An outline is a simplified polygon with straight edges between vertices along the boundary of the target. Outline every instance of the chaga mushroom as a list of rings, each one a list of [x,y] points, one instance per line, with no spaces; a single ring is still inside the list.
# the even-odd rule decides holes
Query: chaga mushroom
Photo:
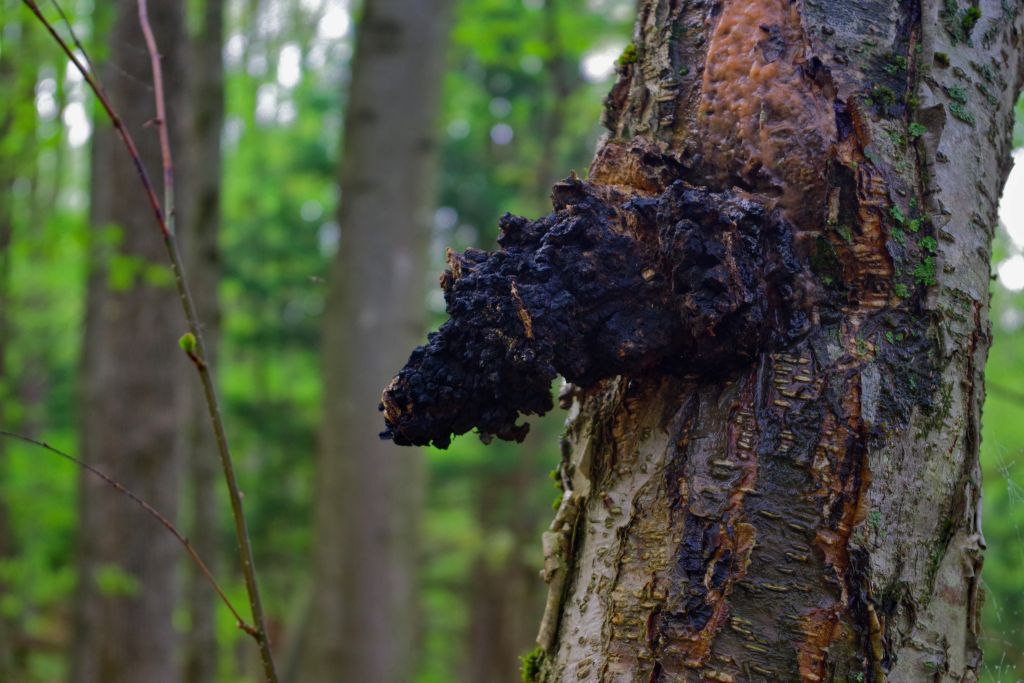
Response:
[[[519,415],[541,415],[552,408],[551,381],[558,375],[584,388],[611,376],[655,371],[715,377],[750,362],[760,351],[803,335],[808,325],[803,265],[793,250],[794,228],[777,213],[741,193],[714,193],[676,181],[659,197],[628,197],[610,188],[588,184],[573,177],[554,186],[554,212],[535,221],[507,214],[500,220],[499,250],[492,253],[471,249],[460,255],[449,252],[447,271],[440,277],[450,319],[411,354],[410,360],[384,390],[381,406],[387,427],[381,436],[400,445],[448,445],[452,437],[476,428],[485,442],[492,436],[521,442],[528,430]]]

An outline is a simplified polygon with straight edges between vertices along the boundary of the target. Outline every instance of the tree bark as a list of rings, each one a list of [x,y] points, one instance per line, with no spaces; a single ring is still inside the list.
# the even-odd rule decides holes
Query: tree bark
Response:
[[[412,680],[414,663],[417,542],[423,483],[422,456],[379,441],[374,430],[380,385],[422,332],[426,253],[432,218],[437,142],[436,122],[451,13],[451,0],[367,0],[358,30],[341,159],[339,223],[342,243],[331,271],[324,320],[322,362],[325,379],[324,411],[316,481],[312,603],[299,680],[310,683],[344,680],[394,683]]]
[[[574,177],[554,187],[555,213],[536,221],[505,217],[500,253],[452,256],[442,282],[452,317],[384,391],[387,431],[398,443],[446,443],[471,428],[517,441],[527,431],[515,418],[550,408],[546,387],[557,371],[574,384],[562,397],[571,414],[562,469],[564,498],[544,542],[549,601],[526,677],[542,681],[976,680],[981,659],[977,639],[982,549],[978,453],[984,365],[990,337],[987,319],[990,246],[1000,189],[1009,169],[1013,106],[1021,84],[1021,5],[1017,2],[792,2],[787,0],[641,1],[633,44],[624,52],[605,113],[608,130],[584,183]]]
[[[186,172],[177,186],[186,208],[184,226],[186,259],[199,319],[203,325],[209,365],[218,368],[218,348],[221,326],[221,312],[218,295],[221,272],[219,237],[221,214],[221,176],[222,168],[221,135],[224,119],[224,77],[223,66],[224,0],[207,0],[201,7],[198,32],[188,40],[189,84]],[[201,385],[195,381],[189,388],[182,432],[186,441],[191,529],[190,541],[215,575],[220,562],[220,524],[217,489],[220,476],[216,443]],[[187,598],[190,625],[185,644],[184,680],[190,683],[213,683],[216,679],[218,656],[215,617],[217,605],[211,598],[209,585],[198,571],[189,564]]]
[[[139,189],[135,168],[106,123],[97,118],[92,155],[92,243],[81,383],[81,448],[86,461],[110,474],[172,520],[176,518],[181,464],[179,433],[182,380],[190,375],[176,342],[185,327],[167,267],[163,242],[143,193]],[[170,619],[180,596],[175,576],[181,549],[155,522],[89,474],[80,478],[79,581],[70,680],[76,683],[147,681],[151,683],[180,682],[176,634]],[[138,144],[142,159],[157,180],[161,161],[155,125],[170,125],[172,147],[180,150],[179,80],[184,72],[179,53],[185,37],[182,2],[150,3],[150,18],[162,56],[170,120],[155,123],[150,66],[134,0],[118,0],[109,40],[109,61],[103,75],[110,98]]]
[[[540,680],[739,680],[976,680],[981,661],[977,638],[982,549],[978,452],[984,364],[990,339],[987,319],[990,245],[1000,191],[1008,169],[1013,107],[1021,82],[1020,3],[894,2],[820,3],[773,0],[680,3],[650,0],[641,3],[635,34],[636,60],[625,65],[607,104],[608,135],[591,168],[591,180],[645,194],[660,191],[650,152],[677,162],[678,178],[715,189],[736,187],[773,200],[794,224],[817,283],[816,320],[801,341],[761,353],[749,366],[716,382],[668,376],[623,376],[577,393],[565,467],[568,492],[556,531],[570,535],[552,584]]]

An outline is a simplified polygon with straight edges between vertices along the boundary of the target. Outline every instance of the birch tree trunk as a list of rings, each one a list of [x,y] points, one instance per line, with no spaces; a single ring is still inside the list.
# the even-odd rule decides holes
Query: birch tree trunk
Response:
[[[182,382],[192,375],[176,344],[185,327],[167,266],[163,243],[133,166],[108,124],[98,117],[92,151],[91,206],[92,239],[81,383],[81,448],[87,462],[111,475],[170,519],[175,520],[179,494],[181,453],[179,431]],[[175,576],[181,549],[152,519],[88,473],[80,475],[78,555],[79,578],[70,679],[73,683],[179,683],[177,637],[171,619],[180,594]],[[161,166],[157,132],[150,124],[155,115],[150,65],[138,19],[137,0],[118,0],[109,39],[109,58],[103,76],[110,99],[137,142],[142,159],[157,180]],[[180,149],[179,84],[184,71],[179,57],[184,38],[183,2],[150,3],[150,18],[161,53],[167,96],[172,149]]]
[[[1013,107],[1022,80],[1020,2],[743,0],[642,0],[632,43],[619,60],[620,76],[606,103],[608,130],[584,183],[573,176],[554,187],[555,212],[535,221],[506,215],[498,252],[453,254],[441,281],[451,317],[383,391],[387,435],[400,444],[445,444],[469,430],[520,441],[527,430],[517,417],[550,409],[550,382],[557,372],[573,384],[561,396],[571,413],[561,473],[565,497],[544,541],[548,605],[525,677],[543,681],[977,680],[982,550],[978,453],[988,324],[990,248],[1000,190],[1009,169]]]
[[[607,135],[591,167],[590,182],[641,196],[657,195],[674,179],[718,191],[739,188],[780,209],[795,228],[798,251],[810,265],[814,305],[808,333],[788,345],[763,350],[738,370],[714,380],[638,372],[575,391],[564,468],[567,494],[547,542],[551,591],[533,674],[542,681],[667,681],[976,680],[981,660],[978,642],[982,553],[979,447],[984,365],[990,340],[988,313],[991,242],[1000,192],[1009,168],[1013,107],[1021,82],[1022,3],[867,0],[854,3],[775,0],[641,1],[632,47],[620,61],[620,77],[607,101]]]
[[[322,360],[325,377],[324,411],[316,481],[312,603],[298,679],[304,683],[326,683],[341,680],[399,683],[413,680],[416,629],[417,533],[423,487],[422,456],[379,441],[375,428],[379,388],[406,351],[422,335],[427,249],[433,211],[437,137],[436,125],[452,3],[448,0],[367,0],[359,26],[345,122],[340,179],[340,248],[331,272],[325,312]]]

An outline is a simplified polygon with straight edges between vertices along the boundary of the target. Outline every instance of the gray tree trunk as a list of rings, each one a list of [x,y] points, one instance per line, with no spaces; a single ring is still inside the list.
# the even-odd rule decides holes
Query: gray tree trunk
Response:
[[[224,0],[207,0],[200,6],[198,31],[188,40],[189,90],[187,118],[186,162],[187,174],[180,174],[179,192],[186,207],[184,236],[187,266],[199,318],[203,326],[209,363],[215,368],[219,367],[217,350],[221,326],[221,313],[218,296],[221,268],[221,257],[218,238],[221,218],[221,135],[224,119],[224,75],[223,70]],[[220,474],[217,448],[200,382],[190,382],[182,432],[186,442],[186,461],[188,469],[188,501],[191,525],[190,541],[215,575],[220,564],[218,489]],[[190,563],[186,593],[190,625],[185,640],[184,679],[188,683],[212,683],[216,680],[218,653],[215,624],[216,602],[212,597],[209,585]]]
[[[325,379],[324,413],[316,481],[312,604],[298,680],[304,683],[326,683],[340,680],[397,683],[412,681],[416,627],[417,537],[423,485],[422,459],[418,452],[400,449],[377,439],[377,405],[383,383],[424,329],[425,264],[434,203],[437,142],[436,123],[452,4],[449,0],[367,0],[358,30],[342,150],[338,222],[341,229],[340,248],[331,273],[325,313],[322,362]]]
[[[81,438],[83,458],[114,477],[173,520],[177,510],[181,461],[179,434],[180,391],[190,373],[176,343],[185,326],[166,264],[163,242],[129,158],[103,118],[97,117],[91,178],[93,240],[81,382]],[[79,579],[70,680],[74,683],[179,683],[178,637],[170,621],[180,593],[175,576],[181,549],[154,521],[89,474],[80,478]],[[109,35],[109,65],[102,74],[110,97],[135,139],[160,193],[160,156],[156,129],[146,124],[155,117],[149,60],[139,25],[136,0],[117,0],[115,21]],[[184,72],[179,53],[184,40],[183,2],[149,3],[150,18],[162,53],[172,147],[180,149],[179,80]]]
[[[544,653],[534,678],[547,681],[970,681],[978,678],[979,573],[982,562],[979,449],[984,364],[990,339],[987,317],[991,243],[1000,191],[1009,168],[1013,107],[1021,83],[1023,14],[1018,0],[973,2],[726,0],[718,2],[641,1],[632,50],[626,52],[607,109],[608,136],[596,155],[589,181],[643,196],[656,195],[677,178],[718,191],[739,188],[776,207],[795,225],[798,251],[811,265],[815,311],[808,333],[783,348],[766,348],[737,370],[717,379],[636,373],[576,391],[564,467],[567,495],[546,542],[551,594],[540,638]]]

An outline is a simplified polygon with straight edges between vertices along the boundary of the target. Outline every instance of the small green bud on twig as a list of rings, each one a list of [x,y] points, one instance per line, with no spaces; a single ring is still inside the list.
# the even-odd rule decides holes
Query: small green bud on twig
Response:
[[[200,370],[205,368],[205,364],[198,354],[198,344],[196,336],[190,332],[181,336],[179,340],[179,346]]]
[[[191,356],[196,353],[197,345],[197,341],[195,335],[190,332],[181,336],[179,340],[179,346],[185,353]]]

